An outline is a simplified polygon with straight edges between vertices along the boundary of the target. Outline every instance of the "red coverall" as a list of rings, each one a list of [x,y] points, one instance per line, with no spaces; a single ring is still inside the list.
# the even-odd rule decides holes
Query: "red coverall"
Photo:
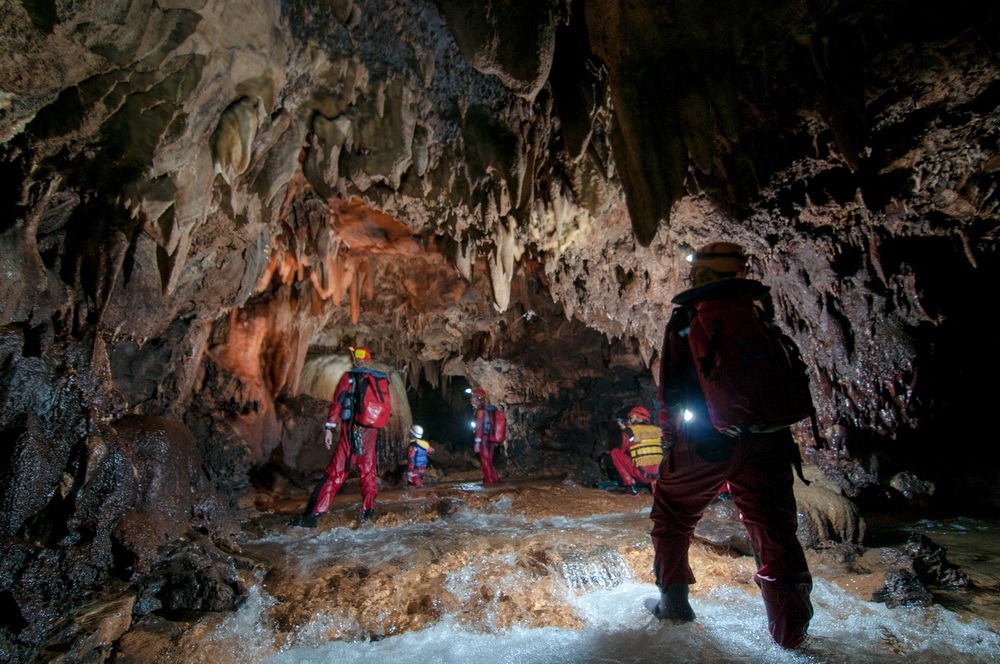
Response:
[[[500,481],[500,477],[494,467],[493,457],[494,453],[494,443],[489,440],[487,436],[484,436],[483,427],[484,420],[487,416],[486,412],[485,405],[478,405],[475,410],[475,426],[474,449],[479,455],[483,476],[484,483],[495,483]]]
[[[357,466],[360,474],[362,501],[362,510],[373,510],[378,489],[377,480],[377,452],[376,448],[378,429],[362,426],[349,420],[343,422],[340,418],[342,408],[340,395],[350,390],[350,375],[346,372],[342,377],[334,394],[326,423],[336,424],[339,431],[332,458],[325,472],[326,478],[318,492],[313,514],[323,514],[328,511],[331,501],[343,484],[351,468]],[[360,432],[365,452],[359,456],[353,455],[350,437],[352,429]]]
[[[646,486],[655,481],[659,471],[659,465],[636,467],[629,453],[629,449],[640,441],[633,440],[629,429],[625,428],[622,432],[622,441],[620,446],[611,450],[610,456],[613,464],[622,480],[623,485],[627,487],[635,483]]]
[[[797,452],[789,430],[745,436],[739,439],[724,439],[711,426],[686,341],[678,332],[689,325],[690,317],[676,310],[666,329],[662,354],[659,399],[661,406],[659,417],[666,444],[675,443],[665,458],[655,487],[651,518],[653,522],[654,568],[658,585],[663,591],[670,584],[691,584],[696,581],[687,557],[695,526],[724,483],[740,513],[757,556],[758,568],[754,578],[762,593],[772,640],[788,649],[801,644],[813,612],[809,597],[812,581],[803,550],[797,538],[797,511],[793,491],[792,458]],[[681,419],[684,407],[694,411],[696,416],[687,424]]]

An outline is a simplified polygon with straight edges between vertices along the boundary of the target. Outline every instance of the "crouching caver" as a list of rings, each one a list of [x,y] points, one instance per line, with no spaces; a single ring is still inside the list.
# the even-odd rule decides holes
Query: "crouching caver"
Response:
[[[417,488],[423,488],[423,478],[427,473],[429,465],[429,456],[434,453],[434,448],[430,446],[428,441],[423,440],[424,430],[421,425],[413,425],[410,430],[410,436],[407,448],[407,479],[408,485]]]
[[[619,420],[619,425],[622,429],[620,446],[611,450],[610,456],[613,464],[621,479],[623,491],[626,495],[638,495],[638,486],[649,487],[658,478],[659,468],[663,455],[660,428],[650,424],[651,416],[649,410],[641,406],[636,406],[630,410],[625,421]]]

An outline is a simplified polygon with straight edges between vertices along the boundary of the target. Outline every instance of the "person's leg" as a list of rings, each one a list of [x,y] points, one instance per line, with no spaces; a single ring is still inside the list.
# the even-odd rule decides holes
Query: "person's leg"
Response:
[[[494,448],[494,444],[484,440],[480,445],[480,459],[484,483],[491,483],[499,481],[499,477],[494,468],[493,460]]]
[[[496,483],[500,481],[500,477],[495,467],[495,461],[496,445],[492,443],[489,445],[490,451],[490,461],[489,466],[490,476],[489,483]]]
[[[796,536],[797,524],[797,510],[792,487],[794,479],[787,446],[792,444],[787,431],[774,434],[758,435],[741,445],[733,472],[729,479],[729,490],[748,532],[759,565],[754,580],[761,589],[767,615],[769,631],[774,641],[785,648],[796,648],[804,639],[813,611],[809,597],[812,586],[812,580],[802,547]]]
[[[356,458],[360,475],[360,485],[362,497],[362,510],[365,512],[373,510],[378,490],[377,475],[377,444],[378,430],[373,428],[367,428],[361,427],[360,431],[364,447],[364,453]]]
[[[610,457],[617,473],[623,486],[627,487],[634,483],[632,471],[634,467],[630,456],[620,448],[613,448],[610,452]]]
[[[346,429],[342,429],[339,436],[330,462],[325,472],[325,478],[316,494],[316,500],[311,512],[314,516],[324,514],[328,511],[332,500],[342,485],[347,475],[347,462],[350,451],[348,433]]]
[[[412,472],[411,476],[410,485],[417,488],[423,488],[423,479],[427,472],[427,466],[416,466]]]
[[[697,457],[682,439],[676,443],[673,452],[673,470],[667,470],[665,465],[661,467],[661,473],[653,491],[653,504],[650,516],[654,524],[651,533],[654,549],[654,570],[657,585],[662,591],[661,601],[654,613],[657,617],[690,620],[695,618],[687,601],[687,587],[696,581],[689,564],[688,552],[695,527],[705,510],[717,493],[720,483],[725,479],[729,466],[728,462],[710,464]]]

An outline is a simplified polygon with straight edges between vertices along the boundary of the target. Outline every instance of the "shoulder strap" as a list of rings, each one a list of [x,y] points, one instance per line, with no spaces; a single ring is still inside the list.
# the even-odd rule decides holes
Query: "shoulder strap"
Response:
[[[358,382],[364,384],[371,383],[375,388],[380,402],[385,402],[385,397],[381,385],[382,379],[387,381],[388,377],[385,373],[378,371],[361,367],[355,367],[349,371],[358,377]],[[361,387],[358,393],[359,399],[363,396],[365,387]]]

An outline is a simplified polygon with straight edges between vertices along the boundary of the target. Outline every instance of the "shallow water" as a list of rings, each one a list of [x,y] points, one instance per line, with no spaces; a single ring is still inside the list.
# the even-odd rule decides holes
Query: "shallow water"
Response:
[[[618,664],[676,661],[723,662],[873,662],[896,661],[933,662],[1000,662],[1000,637],[981,622],[964,620],[942,608],[889,610],[884,605],[858,602],[834,585],[820,580],[813,595],[816,611],[807,647],[793,652],[782,650],[769,640],[758,597],[736,588],[717,589],[700,601],[691,601],[699,620],[686,625],[661,624],[642,609],[642,599],[656,595],[654,586],[625,581],[614,588],[589,592],[574,599],[573,606],[587,620],[585,630],[553,628],[528,629],[516,627],[502,633],[486,634],[469,631],[449,617],[426,630],[376,641],[340,642],[290,649],[263,660],[274,664],[391,661],[406,664],[428,663],[537,664],[559,662]],[[251,614],[261,606],[259,600],[245,608],[245,625],[254,623]],[[232,637],[243,639],[244,634],[234,633]]]
[[[394,630],[393,613],[386,608],[377,638],[359,623],[355,612],[334,606],[314,614],[290,634],[276,629],[271,613],[278,602],[258,585],[240,611],[214,624],[206,640],[221,644],[236,661],[288,664],[368,662],[514,664],[554,663],[619,664],[676,661],[721,662],[1000,662],[1000,637],[989,609],[998,606],[999,524],[968,519],[900,524],[898,534],[917,528],[948,549],[948,560],[963,567],[981,588],[975,592],[934,593],[946,606],[888,608],[844,589],[839,573],[816,566],[813,599],[815,614],[806,645],[797,651],[785,651],[773,644],[767,633],[763,607],[756,587],[747,582],[704,584],[692,596],[691,603],[698,617],[694,623],[678,625],[656,621],[644,608],[644,599],[658,595],[654,585],[641,577],[620,551],[648,547],[648,504],[622,503],[625,513],[531,519],[522,514],[509,496],[445,519],[360,530],[338,526],[321,533],[288,532],[247,543],[247,549],[276,556],[307,579],[329,566],[357,559],[368,565],[396,565],[402,578],[417,566],[469,552],[465,565],[448,572],[438,590],[463,607],[477,599],[485,567],[499,591],[492,607],[477,618],[460,611],[445,612],[418,631]],[[532,593],[561,595],[565,611],[575,614],[583,628],[503,624],[503,598]],[[544,568],[527,573],[517,551],[546,548]],[[472,552],[470,543],[487,546]]]
[[[976,519],[958,516],[934,519],[895,520],[890,516],[867,519],[874,527],[872,539],[879,544],[894,545],[904,544],[910,533],[921,533],[946,549],[947,560],[961,568],[976,584],[976,588],[968,591],[955,591],[941,590],[935,591],[935,600],[943,606],[965,614],[975,615],[987,621],[996,629],[1000,628],[1000,519]]]

